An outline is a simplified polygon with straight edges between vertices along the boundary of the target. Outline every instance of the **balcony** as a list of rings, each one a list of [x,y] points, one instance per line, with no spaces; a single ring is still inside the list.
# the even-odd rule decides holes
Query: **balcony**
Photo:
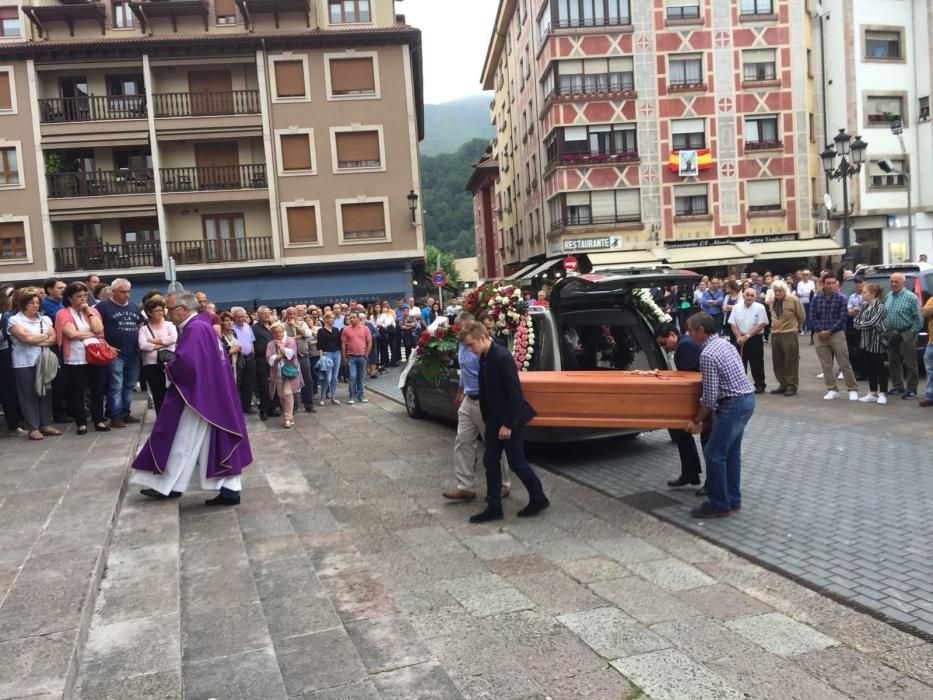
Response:
[[[639,159],[639,154],[637,150],[630,150],[613,153],[609,152],[567,152],[561,153],[549,163],[549,167],[561,165],[596,165],[637,162]]]
[[[260,90],[236,90],[228,92],[193,92],[157,93],[153,95],[154,114],[156,118],[187,117],[204,117],[226,115],[261,114]]]
[[[152,242],[121,244],[103,244],[85,247],[53,248],[56,272],[68,272],[80,270],[116,270],[158,267],[162,267],[162,256],[159,241]]]
[[[179,265],[198,264],[212,264],[242,262],[260,260],[270,260],[274,258],[273,237],[267,236],[229,239],[223,240],[201,240],[167,241],[168,253]]]
[[[614,73],[594,74],[583,75],[579,74],[567,75],[559,75],[555,87],[545,98],[545,110],[549,100],[562,101],[590,97],[631,99],[637,96],[634,87],[634,72],[615,72]]]
[[[45,124],[73,122],[103,121],[141,119],[147,119],[147,105],[145,96],[96,96],[61,98],[49,98],[39,99],[40,123]]]
[[[558,19],[554,25],[556,29],[591,28],[626,26],[632,25],[631,16],[621,16],[619,17],[590,17],[562,18]]]
[[[779,139],[773,139],[771,140],[745,141],[745,151],[783,150],[783,142]]]
[[[134,171],[124,170],[108,171],[98,170],[89,172],[72,172],[47,174],[48,198],[85,197],[153,193],[155,189],[153,170]]]
[[[161,170],[162,190],[167,193],[243,189],[265,189],[267,185],[265,164],[247,164],[243,165],[227,165],[163,168]]]
[[[105,147],[116,138],[125,144],[143,145],[148,144],[149,134],[146,97],[142,95],[129,96],[96,96],[61,98],[38,98],[38,106],[41,137],[44,147],[82,148]]]
[[[553,221],[550,230],[550,234],[580,227],[612,227],[616,229],[633,228],[641,228],[642,224],[640,213],[630,215],[594,216],[584,213],[580,213],[569,216],[566,215]]]

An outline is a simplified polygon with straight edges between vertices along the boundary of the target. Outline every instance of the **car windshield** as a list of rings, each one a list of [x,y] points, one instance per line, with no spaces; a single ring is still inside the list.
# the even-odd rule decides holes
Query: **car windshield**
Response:
[[[631,311],[624,309],[603,309],[596,311],[586,311],[567,313],[561,320],[560,343],[563,370],[613,370],[652,369],[659,366],[656,357],[652,358],[645,351],[646,347],[654,349],[653,342],[642,320]]]

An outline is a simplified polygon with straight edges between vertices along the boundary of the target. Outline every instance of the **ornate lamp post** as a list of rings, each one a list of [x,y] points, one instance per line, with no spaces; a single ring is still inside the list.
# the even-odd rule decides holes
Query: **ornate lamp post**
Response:
[[[416,224],[416,215],[418,199],[419,199],[418,194],[412,189],[407,196],[408,205],[410,210],[412,224]]]
[[[823,168],[828,178],[841,181],[843,189],[843,244],[846,249],[843,260],[844,269],[852,268],[851,240],[849,214],[848,179],[859,173],[864,163],[867,142],[863,141],[860,136],[856,135],[854,141],[843,127],[834,138],[834,143],[827,146],[820,155],[822,162]],[[835,165],[837,156],[840,162]]]

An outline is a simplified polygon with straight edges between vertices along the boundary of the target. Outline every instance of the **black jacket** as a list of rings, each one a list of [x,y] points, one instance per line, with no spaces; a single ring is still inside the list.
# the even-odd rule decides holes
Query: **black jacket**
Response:
[[[505,348],[494,342],[486,353],[480,359],[479,377],[481,410],[484,421],[497,429],[503,425],[511,429],[525,424],[535,417],[536,412],[524,399],[515,361],[511,353]]]

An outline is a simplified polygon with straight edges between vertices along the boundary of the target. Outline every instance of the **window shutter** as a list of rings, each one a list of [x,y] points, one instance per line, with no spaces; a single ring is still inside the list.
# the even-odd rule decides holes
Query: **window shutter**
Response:
[[[567,206],[590,206],[590,192],[583,192],[581,193],[568,193],[566,196],[566,202]]]
[[[633,72],[633,59],[630,57],[618,57],[609,59],[609,72]]]
[[[699,196],[706,196],[707,192],[707,186],[703,184],[696,185],[678,186],[674,188],[676,198]]]
[[[215,0],[215,17],[227,17],[236,15],[235,4],[235,0]]]
[[[616,190],[615,194],[617,214],[623,216],[636,216],[640,214],[640,190],[636,188],[634,189]]]
[[[743,60],[747,63],[773,63],[775,60],[775,51],[772,49],[760,49],[758,50],[747,50],[743,52]]]
[[[362,203],[358,204],[342,204],[343,231],[345,235],[350,233],[373,232],[385,232],[384,208],[382,203]]]
[[[287,213],[288,235],[290,243],[317,243],[318,239],[315,206],[294,206],[286,209]]]
[[[283,171],[303,171],[312,169],[312,164],[309,134],[284,134],[280,136],[281,141],[282,167]]]
[[[583,60],[564,60],[559,62],[559,73],[562,75],[568,75],[583,74]]]
[[[294,60],[281,60],[274,62],[274,67],[276,86],[276,92],[279,97],[302,97],[306,95],[305,91],[304,70],[302,61]]]
[[[613,191],[597,191],[592,193],[591,198],[591,214],[594,219],[605,219],[612,220],[615,216],[615,200]]]
[[[25,228],[23,222],[8,222],[4,223],[0,223],[0,259],[22,258],[26,258],[26,253]]]
[[[671,122],[671,134],[705,133],[705,119],[678,119]]]
[[[337,157],[338,163],[343,162],[380,162],[379,132],[373,131],[365,131],[363,132],[344,132],[336,134]]]
[[[564,127],[564,141],[587,141],[587,128],[584,126],[573,126],[571,127]]]
[[[584,61],[583,68],[584,74],[593,75],[603,74],[608,72],[608,64],[607,59],[588,59]]]
[[[898,177],[898,173],[903,173],[903,160],[898,160],[890,159],[897,173],[887,173],[880,168],[877,161],[873,160],[868,162],[868,172],[869,176],[874,177],[876,176],[887,177],[891,176]]]
[[[368,92],[375,92],[374,62],[372,58],[356,58],[354,59],[335,59],[330,61],[331,81],[332,94],[348,94]]]
[[[762,206],[780,204],[780,180],[774,180],[748,180],[746,184],[747,206]]]
[[[5,71],[0,73],[0,109],[5,110],[12,109],[12,100],[10,80],[10,73]]]
[[[13,19],[19,19],[19,14],[18,7],[0,7],[0,20]]]

